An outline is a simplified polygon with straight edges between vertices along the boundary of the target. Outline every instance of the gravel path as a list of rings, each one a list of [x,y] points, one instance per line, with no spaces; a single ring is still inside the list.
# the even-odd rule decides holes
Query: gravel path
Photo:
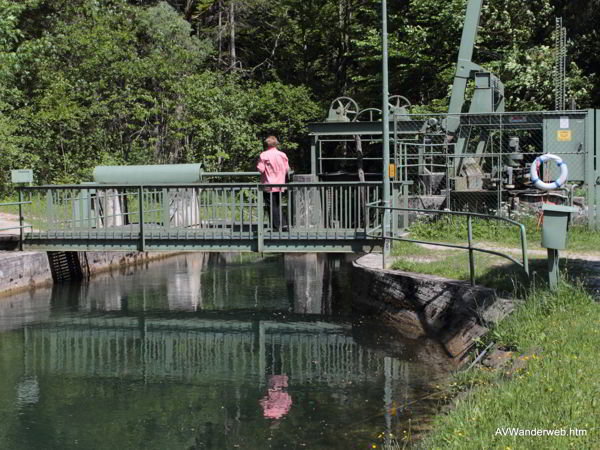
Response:
[[[0,211],[0,229],[5,231],[0,231],[0,235],[19,235],[19,229],[5,230],[5,228],[14,227],[19,227],[19,220],[18,216],[12,214],[2,213]]]

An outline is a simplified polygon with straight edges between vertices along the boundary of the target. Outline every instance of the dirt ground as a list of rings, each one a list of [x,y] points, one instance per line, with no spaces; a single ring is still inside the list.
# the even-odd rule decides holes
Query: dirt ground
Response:
[[[19,235],[19,229],[17,228],[10,230],[3,230],[6,228],[15,227],[19,227],[19,220],[18,216],[11,214],[4,213],[0,212],[0,231],[1,235]]]

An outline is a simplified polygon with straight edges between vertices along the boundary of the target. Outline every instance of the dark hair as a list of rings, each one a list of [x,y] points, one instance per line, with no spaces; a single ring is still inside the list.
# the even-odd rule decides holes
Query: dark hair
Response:
[[[271,135],[272,136],[268,136],[265,140],[265,144],[266,144],[268,148],[273,147],[275,147],[279,145],[279,142],[276,137]]]

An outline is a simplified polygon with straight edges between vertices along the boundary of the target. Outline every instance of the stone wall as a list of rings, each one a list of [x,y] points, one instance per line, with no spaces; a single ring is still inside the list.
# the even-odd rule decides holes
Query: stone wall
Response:
[[[382,269],[382,255],[370,254],[357,259],[353,265],[354,274],[352,278],[354,295],[353,304],[356,309],[380,318],[385,325],[393,328],[405,337],[412,339],[429,338],[437,339],[452,357],[462,358],[473,345],[474,340],[486,333],[490,324],[500,319],[512,310],[512,302],[497,298],[494,290],[477,286],[473,287],[464,282],[434,276]]]

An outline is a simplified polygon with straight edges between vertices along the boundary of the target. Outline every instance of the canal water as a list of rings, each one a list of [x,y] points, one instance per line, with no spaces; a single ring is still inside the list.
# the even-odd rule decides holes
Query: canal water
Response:
[[[85,283],[64,284],[0,299],[0,449],[239,449],[291,448],[324,449],[379,448],[385,437],[417,433],[436,406],[430,395],[449,364],[436,343],[403,341],[376,323],[352,312],[351,263],[344,256],[296,255],[265,257],[219,254],[187,254],[148,265],[100,275]]]

